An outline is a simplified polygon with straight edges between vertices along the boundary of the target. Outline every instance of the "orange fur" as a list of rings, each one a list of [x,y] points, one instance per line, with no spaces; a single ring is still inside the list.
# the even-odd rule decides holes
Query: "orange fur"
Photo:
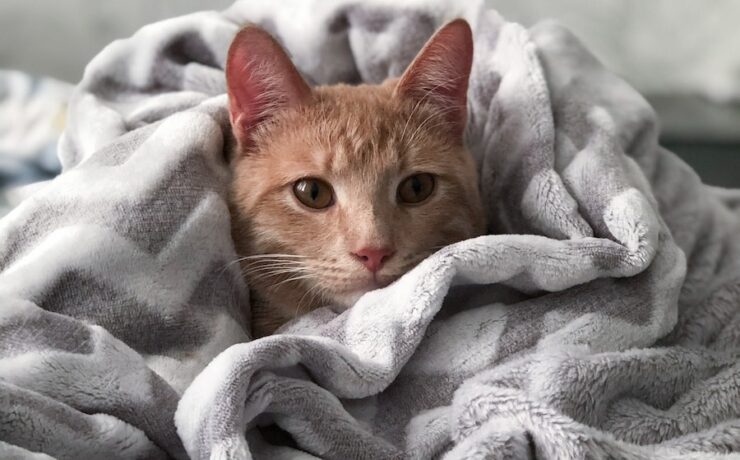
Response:
[[[232,100],[232,116],[237,146],[232,155],[233,181],[231,191],[232,233],[247,280],[256,297],[252,311],[255,336],[266,335],[297,315],[326,304],[350,305],[364,292],[392,282],[442,246],[481,234],[484,230],[484,218],[479,196],[474,162],[462,143],[459,117],[450,119],[450,113],[439,102],[450,103],[450,90],[436,98],[429,87],[421,98],[403,94],[397,79],[378,85],[338,85],[315,87],[300,103],[277,98],[280,107],[271,106],[270,116],[247,124],[249,132],[241,131],[235,120],[241,115]],[[304,177],[317,177],[332,185],[336,203],[325,210],[311,210],[300,204],[293,194],[292,184]],[[424,172],[436,176],[435,192],[424,202],[415,206],[401,205],[397,199],[397,187],[408,175]],[[362,247],[390,247],[396,251],[376,274],[371,273],[351,253]],[[230,89],[245,83],[240,69],[232,73],[226,65]],[[455,88],[464,95],[470,64],[463,62],[464,81]],[[272,49],[263,54],[269,59]],[[401,77],[402,83],[411,79]]]

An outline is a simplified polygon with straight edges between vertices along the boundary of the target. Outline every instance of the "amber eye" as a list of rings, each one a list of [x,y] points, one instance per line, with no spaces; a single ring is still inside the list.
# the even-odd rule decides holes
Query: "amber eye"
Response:
[[[332,205],[334,200],[333,195],[333,191],[330,185],[323,181],[313,178],[304,178],[295,182],[293,186],[293,191],[295,195],[301,203],[310,208],[317,209],[323,209]]]
[[[400,185],[398,189],[398,198],[400,202],[407,204],[419,204],[428,198],[434,190],[435,184],[435,179],[433,175],[428,173],[421,173],[407,177]]]

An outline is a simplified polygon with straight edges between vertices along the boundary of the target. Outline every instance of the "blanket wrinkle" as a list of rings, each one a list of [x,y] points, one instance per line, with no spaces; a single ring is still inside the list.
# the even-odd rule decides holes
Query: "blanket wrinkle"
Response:
[[[90,62],[69,103],[69,121],[60,144],[61,175],[42,187],[0,221],[0,458],[137,458],[524,459],[711,459],[740,457],[740,191],[707,187],[687,165],[658,144],[659,125],[645,99],[600,63],[566,28],[549,21],[529,28],[507,21],[480,0],[422,2],[286,0],[272,3],[241,0],[225,11],[197,13],[148,25],[129,38],[112,43]],[[377,82],[399,74],[434,30],[453,17],[464,17],[473,25],[475,52],[469,88],[465,141],[476,161],[490,234],[442,248],[389,287],[368,293],[347,310],[330,305],[294,319],[273,336],[251,341],[249,333],[249,291],[236,264],[227,201],[230,130],[222,68],[232,35],[247,21],[264,26],[284,45],[303,75],[312,83]]]

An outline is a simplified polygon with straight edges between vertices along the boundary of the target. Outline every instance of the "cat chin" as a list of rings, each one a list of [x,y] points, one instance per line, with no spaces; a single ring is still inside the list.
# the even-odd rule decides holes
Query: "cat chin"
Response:
[[[379,277],[369,280],[366,287],[344,292],[336,292],[332,295],[334,302],[345,309],[350,307],[353,305],[366,293],[374,290],[381,289],[391,284],[398,277],[392,276],[379,276]]]
[[[370,291],[374,289],[372,286],[367,288],[363,288],[351,290],[351,291],[335,292],[331,295],[333,302],[338,306],[343,308],[341,309],[346,309],[352,306],[365,294]]]
[[[334,295],[334,299],[337,304],[344,309],[347,309],[356,303],[367,291],[356,291],[349,293],[340,293]]]

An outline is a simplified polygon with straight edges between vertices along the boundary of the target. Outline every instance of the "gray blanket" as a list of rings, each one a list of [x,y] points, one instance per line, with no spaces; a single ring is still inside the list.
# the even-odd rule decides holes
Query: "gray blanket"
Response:
[[[739,457],[740,413],[740,192],[708,188],[687,165],[658,145],[655,115],[640,95],[607,70],[564,28],[549,23],[526,29],[482,8],[478,2],[438,2],[405,9],[382,2],[292,0],[280,2],[240,2],[224,13],[199,13],[147,26],[131,38],[113,43],[91,62],[70,104],[69,123],[61,144],[64,172],[0,221],[0,458],[247,458],[642,459]],[[387,288],[369,293],[345,312],[328,305],[289,324],[277,335],[250,342],[248,292],[235,261],[224,194],[230,175],[222,152],[230,141],[222,67],[230,38],[247,19],[262,24],[282,41],[312,83],[378,81],[401,72],[433,29],[454,16],[466,16],[475,30],[475,58],[470,85],[467,141],[477,161],[491,234],[444,248]]]

